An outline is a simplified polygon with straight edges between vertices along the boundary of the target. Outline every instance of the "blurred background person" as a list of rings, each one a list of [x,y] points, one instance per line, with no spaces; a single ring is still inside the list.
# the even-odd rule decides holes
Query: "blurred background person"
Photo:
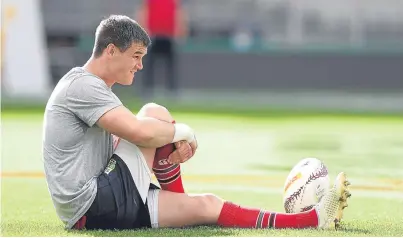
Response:
[[[188,32],[188,26],[186,13],[183,7],[183,3],[179,0],[144,0],[136,13],[136,18],[141,25],[145,27],[152,40],[152,44],[148,51],[145,61],[144,70],[145,71],[144,88],[142,96],[145,99],[153,98],[154,90],[156,89],[157,81],[156,73],[158,73],[158,67],[161,59],[165,66],[165,95],[174,98],[178,92],[178,84],[177,63],[178,63],[176,51],[177,50],[176,45],[177,41],[184,41]]]

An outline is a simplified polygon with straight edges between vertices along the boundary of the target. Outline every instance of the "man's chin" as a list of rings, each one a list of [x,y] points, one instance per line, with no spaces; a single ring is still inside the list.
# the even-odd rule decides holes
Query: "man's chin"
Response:
[[[130,86],[132,83],[133,85],[134,79],[132,79],[118,83],[121,85],[126,86]]]

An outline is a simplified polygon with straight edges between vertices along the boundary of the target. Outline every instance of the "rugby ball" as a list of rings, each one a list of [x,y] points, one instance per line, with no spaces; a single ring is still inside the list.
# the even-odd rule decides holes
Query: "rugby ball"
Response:
[[[330,184],[328,170],[322,161],[315,158],[305,158],[299,162],[293,167],[284,184],[283,203],[286,213],[296,213],[309,210],[318,203],[325,193],[329,190]]]

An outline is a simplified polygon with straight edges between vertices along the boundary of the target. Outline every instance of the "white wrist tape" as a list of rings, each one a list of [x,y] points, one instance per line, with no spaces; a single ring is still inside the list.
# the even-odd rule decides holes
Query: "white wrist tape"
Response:
[[[184,140],[188,142],[189,143],[193,142],[195,140],[195,136],[193,131],[190,127],[185,124],[180,123],[176,123],[175,125],[174,123],[175,131],[174,137],[172,143],[173,143]]]

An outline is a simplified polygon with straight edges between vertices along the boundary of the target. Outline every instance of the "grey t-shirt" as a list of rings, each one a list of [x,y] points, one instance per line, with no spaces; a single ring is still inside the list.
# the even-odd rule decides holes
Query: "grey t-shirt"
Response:
[[[72,228],[77,221],[84,215],[94,201],[97,191],[97,178],[104,170],[113,152],[113,139],[110,133],[97,126],[96,122],[106,112],[121,105],[121,102],[104,81],[94,75],[87,72],[82,68],[78,67],[68,72],[58,83],[50,97],[45,110],[43,129],[43,149],[44,167],[49,191],[58,215],[68,229]]]

